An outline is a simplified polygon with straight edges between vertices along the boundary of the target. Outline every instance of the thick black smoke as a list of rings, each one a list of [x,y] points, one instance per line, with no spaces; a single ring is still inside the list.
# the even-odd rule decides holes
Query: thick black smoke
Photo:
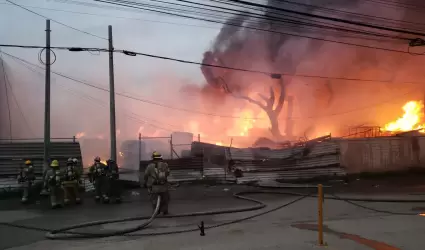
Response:
[[[398,34],[340,23],[335,23],[317,19],[305,18],[268,8],[264,12],[264,18],[269,20],[256,21],[241,14],[235,16],[228,20],[216,38],[211,49],[204,54],[204,63],[292,74],[296,73],[337,77],[378,79],[382,81],[394,81],[398,75],[418,76],[418,67],[413,63],[410,55],[406,55],[343,45],[311,39],[303,39],[288,35],[266,32],[255,31],[234,25],[255,27],[279,32],[296,34],[378,47],[385,47],[393,49],[406,49],[408,44],[382,37],[376,37],[336,30],[315,29],[310,26],[280,22],[272,19],[281,18],[295,19],[300,22],[312,22],[318,25],[333,25],[346,28],[355,29],[361,32],[371,32],[394,36],[413,37],[402,34]],[[287,1],[269,0],[262,3],[274,7],[288,9],[325,16],[332,16],[347,20],[353,20],[364,23],[374,23],[379,26],[391,26],[396,28],[413,30],[418,29],[418,25],[412,24],[412,16],[419,15],[410,9],[392,9],[385,5],[376,4],[363,0],[331,0],[325,1],[291,0]],[[363,91],[368,88],[372,98],[377,98],[379,94],[385,95],[381,89],[377,88],[378,84],[360,87],[357,82],[349,83],[340,80],[318,79],[303,79],[304,85],[309,85],[308,90],[312,93],[301,96],[295,96],[302,116],[309,116],[333,112],[348,108],[369,98],[366,94],[357,98],[352,94],[357,90]],[[267,78],[235,71],[201,67],[208,86],[222,94],[223,85],[233,90],[249,90],[257,87],[259,82],[266,82]],[[297,95],[296,87],[301,84],[290,77],[285,77],[284,82],[292,91],[293,95]],[[315,119],[304,122],[306,131],[317,125]],[[372,18],[378,13],[388,19]],[[300,68],[309,70],[300,73]],[[413,72],[407,75],[406,70]],[[337,98],[341,103],[334,102]],[[348,123],[352,121],[345,121],[340,123]],[[291,4],[295,2],[300,5]],[[305,89],[298,91],[305,92]]]

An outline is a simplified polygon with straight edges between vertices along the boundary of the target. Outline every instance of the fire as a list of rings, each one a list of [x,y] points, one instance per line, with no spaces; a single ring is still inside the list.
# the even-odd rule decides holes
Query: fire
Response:
[[[215,145],[220,146],[224,145],[221,143],[223,142],[216,142]]]
[[[85,132],[80,132],[78,133],[77,133],[75,137],[78,139],[79,139],[85,136]]]
[[[249,130],[253,128],[256,121],[257,120],[253,119],[254,115],[252,111],[250,110],[244,110],[238,114],[240,118],[237,119],[234,123],[233,127],[227,131],[227,135],[230,136],[248,136]]]
[[[404,112],[403,116],[399,118],[395,121],[388,123],[384,126],[384,130],[393,132],[400,131],[406,131],[417,130],[421,129],[421,132],[423,132],[424,124],[421,124],[424,116],[423,111],[424,105],[422,101],[408,101],[403,107]]]

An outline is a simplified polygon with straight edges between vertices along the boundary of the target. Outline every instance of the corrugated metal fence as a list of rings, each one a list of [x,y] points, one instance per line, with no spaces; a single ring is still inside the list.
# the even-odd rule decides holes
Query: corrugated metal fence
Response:
[[[170,181],[187,181],[205,179],[219,181],[234,181],[241,183],[277,180],[285,180],[290,181],[304,179],[310,179],[324,176],[329,177],[342,176],[346,174],[344,169],[340,165],[340,150],[339,143],[331,140],[327,141],[314,143],[292,148],[275,150],[257,148],[239,149],[222,147],[204,143],[196,142],[192,143],[192,157],[173,160],[166,160],[170,167],[171,172]],[[234,175],[228,168],[228,163],[231,159],[235,163],[234,167],[242,171],[242,176],[237,178]],[[141,162],[141,166],[140,170],[143,171],[148,162]]]

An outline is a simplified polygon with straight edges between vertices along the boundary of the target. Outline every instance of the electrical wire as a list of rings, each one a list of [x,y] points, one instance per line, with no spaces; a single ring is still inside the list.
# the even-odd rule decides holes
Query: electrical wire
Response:
[[[398,29],[393,28],[389,28],[381,26],[353,21],[337,18],[326,16],[319,15],[308,13],[292,10],[259,4],[241,0],[229,0],[227,1],[234,2],[235,2],[251,6],[261,7],[266,9],[270,9],[280,11],[309,17],[314,18],[326,20],[353,25],[382,30],[393,32],[400,33],[425,37],[425,33]]]
[[[344,77],[340,77],[324,76],[316,75],[296,74],[271,72],[255,70],[217,65],[209,64],[181,59],[150,54],[125,50],[117,50],[112,51],[116,53],[121,53],[130,56],[134,56],[138,55],[148,57],[159,59],[168,60],[183,63],[211,67],[231,70],[244,72],[255,73],[263,74],[271,77],[282,76],[286,76],[308,78],[328,79],[335,80],[353,81],[368,82],[377,82],[388,83],[392,80],[385,81],[374,79],[348,78]],[[94,48],[68,47],[50,47],[53,49],[68,50],[73,52],[78,51],[89,51],[106,52],[110,51],[108,49]],[[47,48],[44,46],[30,46],[18,45],[4,44],[0,44],[0,47],[6,47],[29,48]],[[404,82],[402,83],[417,84],[423,84],[420,82]],[[100,90],[106,90],[101,88]]]
[[[295,74],[283,73],[275,73],[263,71],[251,70],[242,68],[238,68],[225,66],[209,64],[186,60],[168,57],[161,56],[150,54],[138,52],[123,50],[115,50],[115,52],[122,53],[126,55],[131,56],[139,55],[153,58],[173,61],[182,63],[198,65],[231,70],[244,72],[255,73],[263,74],[271,77],[280,76],[289,76],[293,77],[312,78],[327,79],[338,80],[353,81],[372,82],[380,82],[387,83],[391,82],[390,80],[386,81],[370,79],[351,78],[339,77],[333,77],[314,75]],[[423,84],[420,82],[406,82],[404,83],[419,84]]]
[[[3,57],[1,56],[2,52],[0,49],[0,58],[2,70],[3,72],[4,84],[6,99],[7,107],[8,111],[9,129],[9,137],[11,141],[13,139],[12,128],[11,110],[10,107],[8,91],[7,78],[6,70],[4,64]]]
[[[174,130],[165,128],[161,126],[157,125],[156,125],[151,122],[145,121],[147,120],[166,125],[172,127],[178,128],[177,126],[161,122],[150,118],[144,117],[140,118],[141,116],[133,112],[130,114],[127,113],[126,110],[121,110],[125,112],[124,113],[125,118],[133,121],[139,124],[144,124],[163,130],[167,131],[174,132]],[[101,100],[86,94],[79,91],[75,91],[69,88],[67,88],[61,85],[61,87],[65,89],[65,91],[66,91],[77,98],[90,102],[100,107],[105,108],[106,108],[106,103]],[[13,60],[22,65],[34,73],[40,76],[44,76],[45,75],[40,72],[39,72],[32,68],[24,62],[12,57]],[[35,67],[37,65],[31,65]]]
[[[249,118],[235,116],[217,115],[219,114],[208,113],[187,109],[183,108],[179,108],[159,103],[149,100],[139,98],[125,94],[121,93],[117,93],[115,94],[130,99],[150,104],[163,107],[186,112],[200,114],[209,116],[213,116],[226,118],[245,119],[264,119],[259,117]],[[293,117],[290,119],[310,119],[326,117],[337,116],[359,111],[383,105],[387,103],[394,102],[394,99],[398,97],[407,95],[413,93],[417,91],[417,89],[414,89],[399,95],[400,94],[393,96],[385,101],[350,110],[343,112],[334,113],[330,114],[317,116],[299,117]],[[95,88],[107,92],[110,90],[86,82],[78,80],[72,77],[67,76],[61,73],[51,71],[55,74],[67,79],[86,85],[90,87]],[[27,61],[4,52],[1,52],[9,56],[14,57],[27,63],[32,64]],[[422,84],[419,82],[405,82],[403,83],[418,84]],[[387,81],[374,81],[378,82],[388,83]],[[367,79],[349,79],[352,80],[365,80]],[[348,78],[343,79],[348,81]],[[34,66],[39,67],[38,64]],[[374,80],[366,80],[368,81],[372,81]]]
[[[249,120],[254,119],[264,119],[257,117],[249,118],[237,116],[226,115],[222,115],[211,113],[207,113],[205,112],[188,109],[175,107],[145,99],[139,98],[122,93],[116,93],[116,95],[124,97],[130,99],[162,107],[177,110],[186,112],[190,113],[203,114],[201,115],[220,117],[224,118],[245,119]],[[77,82],[93,88],[107,92],[109,92],[109,90],[102,87],[97,86],[74,78],[55,71],[50,71],[54,74],[75,82]],[[41,68],[40,66],[31,63],[25,60],[5,52],[0,52],[11,57],[13,57],[26,63],[33,66]]]
[[[223,24],[229,26],[239,27],[256,31],[260,31],[277,34],[303,38],[307,38],[313,40],[324,41],[333,43],[359,47],[384,51],[401,53],[410,54],[406,51],[398,50],[394,49],[378,47],[366,45],[347,42],[332,40],[324,38],[310,36],[284,32],[277,31],[265,29],[249,26],[244,26],[228,22],[214,20],[185,15],[167,12],[158,10],[154,10],[145,8],[117,3],[112,3],[107,1],[101,0],[94,0],[92,1],[107,3],[109,4],[122,6],[130,8],[143,10],[158,13],[160,13],[172,16],[180,17],[188,19],[199,20],[207,22],[214,23]]]
[[[380,33],[376,33],[359,30],[350,29],[346,27],[333,25],[334,26],[317,25],[317,23],[323,23],[317,21],[313,23],[303,22],[292,19],[286,19],[273,16],[265,14],[260,14],[249,12],[243,11],[239,11],[234,9],[223,7],[206,4],[203,4],[198,2],[194,2],[186,0],[176,0],[176,1],[208,7],[213,8],[218,8],[220,13],[226,13],[234,15],[237,14],[240,16],[244,16],[262,20],[279,22],[288,23],[300,24],[306,26],[311,26],[328,29],[339,31],[351,32],[357,34],[369,35],[381,37],[394,38],[392,39],[406,40],[410,41],[412,39],[395,36],[392,36]],[[186,7],[190,7],[194,8],[193,6],[167,2],[159,0],[155,0],[155,2],[177,5]],[[218,11],[216,10],[210,9],[198,7],[200,9]],[[229,10],[234,12],[222,11],[224,10]],[[127,1],[118,1],[121,2],[129,2]],[[323,24],[329,24],[328,22]],[[141,6],[145,6],[144,4]],[[288,16],[291,17],[295,16]]]
[[[371,35],[381,37],[386,37],[395,39],[406,40],[410,40],[410,39],[397,36],[392,36],[381,33],[372,32],[358,29],[349,28],[345,26],[341,26],[330,23],[322,22],[315,20],[311,23],[306,23],[304,18],[302,19],[304,22],[299,21],[295,22],[304,26],[313,26],[327,29],[331,29],[339,31],[344,31],[359,34]],[[265,14],[257,14],[258,16],[256,18],[259,16],[267,20],[289,22],[294,22],[294,19],[286,19],[278,18],[282,16],[300,19],[296,16],[291,16],[286,14],[273,12],[268,12]],[[206,5],[201,3],[185,0],[177,0],[175,1],[190,3],[198,5]],[[318,23],[329,25],[328,26],[320,25],[315,25]],[[215,7],[221,9],[228,9],[223,7]],[[248,12],[239,11],[239,13],[246,13]],[[270,15],[271,14],[278,14],[278,16]],[[230,4],[227,1],[226,4]],[[212,5],[207,5],[210,6]]]
[[[214,27],[198,25],[187,24],[170,22],[160,21],[141,19],[137,18],[125,17],[118,16],[104,15],[82,12],[71,11],[59,9],[46,8],[33,6],[24,6],[30,8],[46,9],[44,10],[58,11],[65,12],[77,14],[88,15],[104,17],[117,18],[125,19],[130,20],[134,20],[148,22],[153,22],[167,24],[183,26],[199,27],[203,28],[216,29],[220,29],[220,27]],[[64,3],[71,4],[69,3],[80,5],[92,7],[101,8],[109,7],[110,8],[121,10],[123,9],[128,11],[128,8],[126,8],[118,9],[118,7],[106,6],[102,6],[94,4],[77,2],[71,1],[60,1],[60,3]],[[285,25],[285,27],[294,27],[294,25]],[[347,37],[340,34],[338,34],[338,37]],[[371,40],[370,38],[362,38],[365,39]],[[135,10],[136,13],[141,12]],[[327,35],[332,36],[332,33]],[[283,25],[279,25],[280,28]],[[254,24],[252,23],[250,22],[250,24]],[[354,38],[356,37],[352,37],[350,38]]]
[[[230,14],[248,17],[263,20],[269,21],[273,21],[296,24],[300,24],[306,26],[312,26],[318,28],[336,30],[354,33],[357,34],[369,35],[381,37],[385,37],[394,39],[405,40],[411,40],[411,39],[399,37],[400,36],[392,36],[380,33],[374,33],[369,31],[359,30],[355,30],[342,26],[338,26],[333,24],[325,23],[318,21],[311,23],[305,22],[305,20],[301,21],[292,19],[284,19],[280,17],[274,16],[241,11],[229,8],[222,7],[183,0],[175,0],[181,2],[194,4],[197,5],[220,9],[218,10],[210,9],[201,7],[197,7],[192,5],[186,5],[158,0],[155,0],[155,2],[165,3],[170,5],[174,5],[204,10]],[[139,2],[126,1],[120,0],[107,0],[108,3],[121,3],[145,7],[153,8],[156,10],[170,10],[179,13],[183,11],[187,13],[189,12],[185,9],[178,9],[155,5],[144,4]],[[212,15],[201,12],[205,16],[210,16]],[[298,18],[293,16],[283,15],[287,17]],[[326,24],[331,26],[322,25],[318,25],[318,23]],[[224,10],[229,10],[234,12],[222,11]],[[220,16],[220,18],[225,18],[227,17]],[[199,14],[199,11],[194,13]]]
[[[317,11],[319,11],[331,13],[341,13],[343,14],[366,18],[370,20],[376,19],[385,21],[386,22],[391,22],[396,24],[403,23],[418,26],[425,26],[425,23],[421,23],[411,22],[403,20],[397,20],[389,18],[378,16],[374,16],[352,12],[345,11],[326,7],[321,6],[295,2],[286,0],[275,0],[276,2],[280,2],[287,3],[295,5],[313,8]],[[214,1],[216,0],[211,0]]]
[[[252,70],[241,68],[230,67],[218,65],[208,64],[192,61],[179,59],[175,58],[161,56],[150,54],[125,50],[115,50],[112,52],[118,53],[122,53],[128,56],[134,56],[138,55],[160,59],[169,60],[189,64],[193,64],[203,66],[213,67],[238,71],[264,74],[270,76],[274,76],[279,75],[296,77],[313,78],[329,79],[338,80],[357,81],[372,82],[390,82],[390,80],[386,81],[371,79],[350,78],[340,77],[335,77],[315,75],[294,74],[284,73],[276,73],[268,72],[264,71]],[[73,52],[80,51],[86,51],[109,52],[109,49],[95,48],[69,47],[50,47],[53,49],[68,50]],[[5,47],[28,48],[30,49],[35,48],[39,48],[46,49],[46,46],[32,46],[20,45],[4,44],[0,44],[0,47]],[[422,83],[416,82],[403,82],[405,83],[420,84]],[[419,53],[415,55],[423,55]],[[411,51],[409,54],[413,54]]]
[[[40,9],[44,10],[62,12],[76,14],[94,16],[109,18],[123,19],[128,20],[132,20],[144,22],[150,22],[155,23],[166,24],[182,26],[195,27],[213,29],[221,29],[221,27],[216,27],[199,25],[191,24],[180,23],[161,21],[145,19],[130,17],[119,16],[109,15],[100,14],[84,12],[66,10],[60,9],[50,8],[46,8],[35,6],[29,6],[25,5],[25,7],[30,8]],[[1,4],[9,4],[7,3],[0,3]]]
[[[11,94],[15,103],[22,118],[28,130],[28,131],[33,138],[35,138],[35,134],[30,125],[30,124],[27,119],[18,101],[16,96],[13,91],[12,85],[11,85],[9,80],[7,77],[7,83],[10,89]]]
[[[18,7],[23,9],[36,15],[44,18],[61,25],[74,30],[85,34],[88,35],[99,38],[104,40],[108,40],[108,39],[91,33],[81,30],[63,23],[52,19],[38,13],[29,9],[24,7],[24,6],[17,4],[9,0],[4,0]]]
[[[71,51],[72,52],[90,51],[93,52],[109,52],[109,50],[105,48],[82,47],[72,47],[54,46],[50,46],[50,49],[67,50]],[[48,48],[46,46],[28,45],[7,44],[6,44],[0,44],[0,47],[22,48],[29,49],[44,49]]]

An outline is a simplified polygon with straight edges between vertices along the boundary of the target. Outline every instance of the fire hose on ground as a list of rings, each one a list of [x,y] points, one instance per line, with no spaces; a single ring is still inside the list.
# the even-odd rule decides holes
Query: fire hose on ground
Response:
[[[47,233],[46,236],[49,239],[64,239],[87,238],[94,238],[127,235],[134,232],[139,231],[149,226],[156,217],[158,213],[161,200],[159,195],[153,215],[151,216],[144,216],[107,220],[95,221],[71,226],[55,230]],[[276,191],[246,191],[244,192],[240,192],[233,195],[235,198],[250,201],[256,203],[256,205],[244,208],[230,209],[224,209],[180,214],[168,215],[161,218],[175,218],[223,214],[243,212],[258,210],[266,207],[266,204],[256,199],[250,198],[242,195],[251,194],[284,194]],[[107,224],[132,221],[138,221],[141,220],[147,220],[141,224],[134,227],[121,230],[109,231],[97,233],[69,232],[69,230]],[[230,221],[215,225],[205,226],[205,229],[209,229],[236,223],[263,215],[272,212],[290,205],[309,196],[307,195],[303,195],[292,201],[271,209],[243,218]],[[190,229],[162,232],[143,234],[139,234],[136,236],[149,235],[173,234],[187,232],[197,231],[200,229],[196,228],[197,229]]]
[[[104,237],[129,235],[130,236],[147,236],[162,235],[198,231],[198,228],[184,229],[165,232],[157,232],[133,234],[136,232],[147,228],[153,221],[156,217],[158,213],[161,201],[159,195],[154,212],[151,216],[141,216],[107,220],[94,221],[70,226],[54,230],[14,224],[12,223],[0,223],[2,225],[47,232],[45,237],[52,240],[59,239],[97,238]],[[203,227],[206,229],[210,229],[237,223],[257,217],[281,209],[301,200],[308,197],[318,197],[311,193],[281,192],[282,191],[246,191],[237,193],[233,195],[235,198],[245,200],[256,203],[256,205],[244,208],[230,209],[224,209],[208,211],[169,215],[159,218],[175,218],[225,214],[252,211],[265,208],[266,204],[261,201],[244,196],[248,194],[273,194],[297,196],[298,198],[278,206],[274,208],[245,217],[217,224]],[[133,221],[138,221],[140,220],[147,220],[139,225],[133,227],[120,230],[107,231],[96,233],[92,233],[69,231],[76,229],[100,225],[124,222]],[[354,203],[352,201],[369,202],[391,202],[395,203],[408,202],[425,202],[424,200],[411,200],[389,199],[370,199],[348,198],[342,198],[334,195],[323,197],[326,199],[341,200],[360,207],[378,212],[384,213],[404,215],[414,215],[416,214],[396,213],[389,211],[378,210]]]

